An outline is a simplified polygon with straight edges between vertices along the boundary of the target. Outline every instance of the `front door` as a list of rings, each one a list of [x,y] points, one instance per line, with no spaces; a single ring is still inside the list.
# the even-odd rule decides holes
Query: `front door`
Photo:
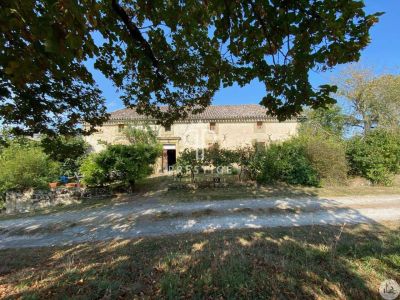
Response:
[[[164,144],[163,147],[162,164],[162,168],[163,172],[166,172],[172,170],[172,168],[176,163],[176,145],[172,144]]]
[[[176,163],[176,150],[170,149],[171,150],[167,150],[167,160],[168,162],[167,161],[168,170],[172,170],[172,168]]]

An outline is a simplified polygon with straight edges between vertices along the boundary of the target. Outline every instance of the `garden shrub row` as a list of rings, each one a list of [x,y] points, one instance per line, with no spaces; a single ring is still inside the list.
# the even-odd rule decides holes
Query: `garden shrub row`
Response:
[[[240,148],[235,150],[222,149],[216,145],[205,151],[203,156],[199,158],[195,150],[186,149],[178,159],[178,166],[185,172],[185,166],[189,168],[193,180],[194,176],[193,170],[204,165],[219,166],[223,165],[230,166],[238,165],[241,173],[245,172],[248,178],[263,183],[284,182],[290,184],[295,184],[311,186],[320,186],[326,184],[344,184],[350,174],[365,177],[374,184],[390,185],[395,174],[399,173],[400,167],[400,137],[398,133],[381,130],[372,131],[364,137],[358,136],[345,140],[338,136],[321,131],[312,134],[308,132],[285,142],[271,144],[264,149],[249,147]]]
[[[40,140],[36,140],[25,137],[13,136],[6,130],[1,131],[0,156],[0,209],[4,207],[5,193],[10,190],[24,191],[31,188],[40,189],[44,189],[48,188],[50,182],[57,181],[61,175],[68,176],[72,176],[77,173],[81,159],[87,154],[88,146],[82,137],[64,136],[51,137],[45,136]]]
[[[336,136],[331,136],[320,134],[301,136],[280,144],[272,145],[265,150],[264,156],[259,156],[261,160],[261,168],[258,180],[262,182],[269,182],[277,180],[293,184],[299,184],[317,186],[322,183],[335,184],[345,183],[347,175],[355,176],[361,176],[369,180],[374,184],[391,185],[395,174],[400,172],[400,135],[395,132],[391,132],[380,129],[371,131],[365,136],[354,136],[346,141]]]

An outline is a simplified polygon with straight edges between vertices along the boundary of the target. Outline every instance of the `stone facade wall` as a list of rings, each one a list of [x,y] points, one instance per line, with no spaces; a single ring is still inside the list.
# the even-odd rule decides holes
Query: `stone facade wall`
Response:
[[[156,131],[160,142],[165,147],[173,147],[176,151],[176,156],[186,148],[195,149],[206,148],[211,145],[217,143],[223,148],[230,149],[236,149],[240,147],[251,146],[257,143],[262,143],[267,144],[273,142],[286,140],[297,134],[299,123],[297,120],[291,120],[284,122],[279,122],[273,118],[263,118],[256,120],[195,120],[188,122],[181,121],[172,125],[170,130],[166,132],[165,128],[159,125],[150,125],[151,128]],[[123,121],[111,120],[98,129],[98,132],[86,137],[86,141],[90,146],[93,152],[97,152],[105,149],[106,144],[127,144],[128,142],[123,133],[123,125],[125,128],[130,124],[134,124],[127,120]],[[166,169],[161,156],[156,162],[154,169],[154,173],[159,173]],[[210,123],[215,123],[214,130],[211,130]],[[135,123],[135,126],[141,127],[140,123]],[[261,122],[261,127],[256,123]]]
[[[87,199],[102,198],[111,196],[111,191],[106,188],[59,188],[54,190],[31,190],[24,192],[18,192],[12,191],[6,193],[6,213],[8,214],[30,212],[43,208],[61,205],[67,205],[75,203],[80,203]]]
[[[177,154],[187,148],[194,148],[206,147],[211,144],[217,143],[223,148],[234,149],[243,146],[250,146],[257,142],[269,143],[275,141],[280,141],[285,140],[296,134],[299,124],[296,120],[284,122],[279,122],[275,120],[263,120],[261,129],[257,127],[257,121],[254,120],[250,121],[221,121],[215,120],[215,128],[214,132],[210,130],[210,122],[214,122],[213,120],[207,121],[201,121],[186,123],[182,122],[171,125],[171,131],[166,132],[164,128],[158,125],[151,126],[158,134],[161,144],[176,145]],[[130,123],[113,121],[105,124],[101,127],[97,129],[100,131],[85,138],[94,152],[98,152],[105,148],[105,143],[114,144],[118,143],[123,144],[127,143],[122,132],[120,132],[120,125],[126,125]]]

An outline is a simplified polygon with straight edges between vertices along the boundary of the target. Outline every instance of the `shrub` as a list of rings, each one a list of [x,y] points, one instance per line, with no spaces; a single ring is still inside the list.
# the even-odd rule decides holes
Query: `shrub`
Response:
[[[178,171],[184,174],[190,172],[191,180],[193,183],[195,175],[200,169],[203,165],[208,164],[208,163],[205,159],[201,159],[200,155],[196,150],[190,149],[185,149],[180,154],[177,160],[176,167]]]
[[[223,166],[221,167],[232,166],[237,160],[237,156],[235,152],[235,151],[227,149],[221,148],[218,143],[216,143],[212,145],[212,146],[205,150],[205,160],[214,166],[214,167],[218,167]]]
[[[268,183],[279,181],[291,184],[297,184],[313,186],[318,186],[320,182],[318,174],[314,169],[308,158],[304,145],[294,138],[293,140],[287,141],[281,144],[271,144],[266,150],[263,155],[260,154],[257,160],[259,162],[255,167],[260,170],[257,179],[259,182]]]
[[[207,166],[211,166],[215,168],[224,167],[233,167],[233,163],[234,164],[238,162],[238,158],[237,151],[226,149],[220,148],[219,144],[215,144],[201,152],[191,149],[186,149],[179,155],[176,166],[176,170],[185,174],[190,172],[192,182],[194,181],[194,177],[196,173],[201,171],[203,167]]]
[[[131,188],[133,188],[136,181],[144,178],[152,173],[152,166],[161,152],[161,148],[158,144],[154,145],[138,144],[133,145],[111,145],[107,147],[107,149],[97,154],[94,154],[85,159],[80,169],[80,170],[84,177],[83,182],[90,185],[97,184],[111,183],[117,181],[123,182]]]
[[[84,158],[80,167],[80,173],[83,174],[84,178],[83,177],[83,182],[88,185],[103,185],[107,180],[107,174],[105,173],[105,169],[100,166],[97,162],[96,160],[98,156],[98,154],[93,153]]]
[[[250,147],[249,146],[245,147],[240,147],[233,151],[233,155],[232,156],[234,163],[236,163],[239,168],[239,180],[243,180],[241,179],[246,178],[253,180],[257,179],[256,178],[257,167],[256,169],[253,165],[253,163],[258,161],[255,156],[256,156],[256,152],[254,147]]]
[[[305,153],[313,168],[324,183],[333,184],[343,183],[347,180],[348,166],[346,155],[346,150],[344,142],[339,138],[335,136],[331,136],[324,134],[312,135],[303,136],[298,140],[304,147]]]
[[[59,164],[51,160],[43,151],[39,146],[32,144],[22,145],[15,143],[3,149],[0,158],[0,191],[4,192],[11,189],[24,190],[31,188],[44,188],[48,186],[48,183],[55,180],[59,174]]]
[[[381,184],[388,185],[392,183],[394,174],[398,173],[400,169],[400,135],[396,133],[387,132],[383,130],[373,130],[366,135],[365,137],[357,136],[349,140],[347,149],[347,153],[350,166],[350,173],[353,175],[359,175],[364,177],[376,184]]]

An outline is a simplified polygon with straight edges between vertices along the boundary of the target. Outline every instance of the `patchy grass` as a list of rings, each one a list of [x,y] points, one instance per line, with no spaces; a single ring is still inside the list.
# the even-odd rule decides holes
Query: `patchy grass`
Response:
[[[163,211],[150,215],[150,218],[153,220],[162,220],[187,217],[198,218],[208,216],[225,216],[237,214],[248,214],[257,215],[272,214],[295,213],[299,213],[307,211],[315,211],[316,209],[307,210],[299,208],[281,208],[277,207],[269,208],[253,208],[244,207],[227,210],[216,210],[208,208],[206,209],[202,209],[185,213],[186,212],[177,212]],[[141,219],[148,219],[149,215],[145,215],[134,219],[137,221]]]
[[[263,299],[267,298],[360,299],[379,299],[378,288],[381,281],[389,277],[400,282],[400,241],[399,224],[380,225],[334,226],[313,226],[293,228],[279,228],[264,230],[240,230],[168,237],[89,243],[65,247],[10,250],[0,251],[0,298],[21,298],[28,299],[59,298],[102,299],[131,298],[162,298],[171,299],[182,298],[209,299],[222,298],[226,299],[245,298]]]

